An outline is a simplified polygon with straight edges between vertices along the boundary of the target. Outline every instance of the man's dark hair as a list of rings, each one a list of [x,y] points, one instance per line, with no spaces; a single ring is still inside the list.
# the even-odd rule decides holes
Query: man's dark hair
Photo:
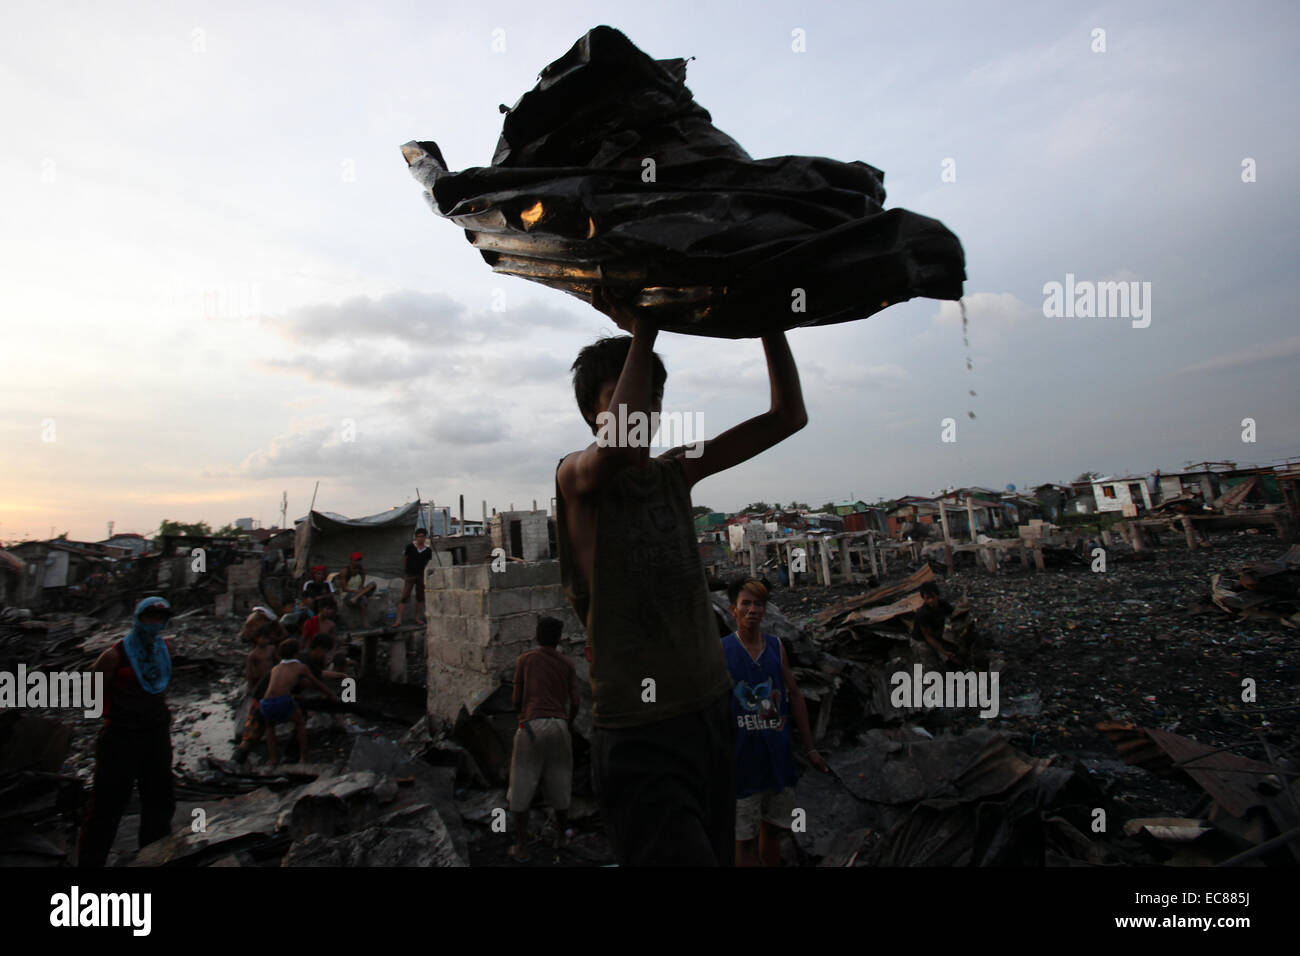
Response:
[[[754,578],[746,577],[736,577],[730,581],[727,587],[728,603],[733,606],[737,603],[740,594],[747,589],[766,604],[770,592],[765,583]]]
[[[327,652],[333,649],[335,641],[333,635],[329,634],[319,634],[313,639],[311,650],[314,652],[318,650],[323,652]]]
[[[420,528],[415,533],[416,536],[425,535],[427,536],[427,532],[426,529]]]
[[[316,599],[316,608],[318,614],[325,609],[329,609],[337,612],[337,602],[332,596],[324,595]]]
[[[604,337],[582,349],[571,367],[575,397],[580,411],[594,433],[598,431],[596,420],[596,406],[603,386],[610,381],[617,382],[622,372],[632,341],[632,336]],[[652,383],[654,396],[662,399],[667,373],[659,355],[653,352]]]
[[[921,585],[919,592],[922,598],[932,595],[936,597],[940,596],[940,590],[937,584],[933,581],[927,581]]]
[[[288,660],[296,658],[299,650],[299,646],[298,641],[292,638],[288,638],[280,643],[279,648],[279,653],[282,660]]]
[[[563,630],[563,622],[556,618],[547,616],[538,619],[536,631],[536,640],[540,645],[553,648],[557,646]]]

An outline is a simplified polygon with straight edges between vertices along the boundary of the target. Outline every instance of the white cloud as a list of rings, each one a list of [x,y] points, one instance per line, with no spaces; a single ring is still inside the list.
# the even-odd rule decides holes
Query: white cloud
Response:
[[[971,328],[996,331],[1013,327],[1041,316],[1041,307],[1036,309],[1022,302],[1010,292],[996,293],[982,292],[969,294],[964,297],[968,322]],[[960,327],[962,323],[960,303],[945,300],[941,302],[938,312],[933,317],[933,325],[948,328]]]
[[[1222,356],[1180,369],[1179,374],[1214,372],[1243,368],[1275,361],[1300,356],[1300,335],[1274,343],[1255,346],[1241,351]]]

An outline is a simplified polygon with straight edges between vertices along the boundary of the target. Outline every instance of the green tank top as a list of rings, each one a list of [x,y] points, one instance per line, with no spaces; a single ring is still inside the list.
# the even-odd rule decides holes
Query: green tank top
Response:
[[[626,467],[599,495],[591,582],[583,580],[575,566],[568,534],[565,502],[557,483],[557,543],[565,592],[580,619],[585,622],[592,658],[590,669],[594,725],[610,729],[646,724],[703,709],[732,687],[696,541],[689,492],[680,459],[651,458],[645,468]],[[653,680],[654,700],[648,701],[646,679]]]

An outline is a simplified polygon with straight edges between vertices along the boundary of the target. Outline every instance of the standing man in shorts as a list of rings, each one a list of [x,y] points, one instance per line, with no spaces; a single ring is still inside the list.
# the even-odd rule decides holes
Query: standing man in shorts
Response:
[[[556,848],[568,845],[567,814],[571,798],[572,766],[571,724],[578,712],[580,700],[575,665],[557,649],[563,626],[557,618],[541,617],[537,623],[536,638],[539,648],[523,653],[516,663],[512,700],[519,713],[519,727],[515,736],[511,765],[508,799],[518,840],[509,850],[510,856],[524,863],[528,860],[528,815],[538,784],[542,785],[547,803],[556,812]]]
[[[432,558],[432,550],[427,544],[427,534],[425,529],[417,529],[413,543],[408,543],[404,551],[404,583],[396,614],[395,624],[400,627],[406,603],[414,589],[417,605],[416,624],[424,624],[425,598],[424,575],[425,569]]]
[[[760,631],[769,593],[765,584],[754,579],[734,581],[728,589],[731,610],[737,622],[737,631],[722,639],[723,648],[733,683],[732,707],[736,720],[736,866],[780,866],[780,833],[791,828],[797,770],[793,755],[790,716],[798,726],[810,762],[821,772],[830,770],[814,746],[805,699],[797,686],[781,641]]]

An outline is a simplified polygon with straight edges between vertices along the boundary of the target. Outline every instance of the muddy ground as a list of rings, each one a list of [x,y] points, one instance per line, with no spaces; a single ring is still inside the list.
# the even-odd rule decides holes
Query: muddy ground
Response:
[[[1276,753],[1300,753],[1300,632],[1273,621],[1244,619],[1206,607],[1212,573],[1231,573],[1243,563],[1275,559],[1288,548],[1271,535],[1211,536],[1209,547],[1190,552],[1179,544],[1148,551],[1149,558],[1140,561],[1123,545],[1110,549],[1106,571],[1094,572],[1086,566],[1027,572],[1014,565],[997,574],[972,566],[939,581],[945,599],[968,598],[989,645],[990,669],[999,671],[1003,715],[985,721],[968,711],[946,721],[956,727],[988,726],[1006,733],[1017,748],[1036,757],[1056,754],[1079,759],[1092,771],[1112,781],[1113,791],[1140,816],[1184,816],[1202,796],[1201,790],[1162,781],[1147,771],[1126,765],[1095,725],[1101,720],[1121,720],[1177,733],[1263,761],[1268,759],[1259,737],[1266,737]],[[772,600],[796,623],[807,623],[813,614],[862,591],[856,586],[776,588]],[[1243,678],[1254,678],[1256,701],[1242,702]]]
[[[1077,566],[1037,572],[1012,566],[996,574],[970,567],[941,580],[945,598],[970,600],[989,649],[991,669],[999,671],[1002,715],[984,721],[972,711],[937,716],[932,731],[988,726],[1007,734],[1018,749],[1035,756],[1058,754],[1080,760],[1134,816],[1189,816],[1204,794],[1190,785],[1168,782],[1122,762],[1095,724],[1108,718],[1165,729],[1266,761],[1262,736],[1283,756],[1300,753],[1300,635],[1276,622],[1244,619],[1204,608],[1211,574],[1280,555],[1286,547],[1270,535],[1222,535],[1194,553],[1179,545],[1154,549],[1141,561],[1121,547],[1112,549],[1104,573]],[[207,768],[207,759],[228,759],[234,750],[234,712],[243,690],[241,673],[245,649],[237,640],[238,624],[193,615],[168,629],[176,643],[176,669],[168,696],[172,708],[179,825],[190,808],[212,798],[188,785]],[[590,792],[585,742],[576,741],[575,794],[571,825],[577,833],[568,849],[553,850],[554,828],[540,808],[533,811],[533,865],[603,865],[613,861]],[[392,710],[406,717],[390,720],[316,714],[310,723],[309,761],[323,763],[345,760],[358,734],[399,740],[418,712],[424,678],[423,655],[414,651],[408,660],[409,688]],[[506,856],[510,838],[489,828],[490,808],[505,806],[505,794],[457,784],[456,803],[470,832],[470,865],[519,865]],[[847,586],[775,588],[771,599],[793,622],[810,626],[813,614],[865,589]],[[72,742],[63,770],[90,782],[98,721],[49,710],[72,727]],[[124,862],[132,853],[136,821],[134,800],[116,843]],[[828,755],[856,744],[843,732],[821,749]],[[1256,681],[1256,702],[1242,702],[1242,678]],[[249,763],[259,767],[266,758],[261,747]],[[788,863],[807,860],[789,847]]]

